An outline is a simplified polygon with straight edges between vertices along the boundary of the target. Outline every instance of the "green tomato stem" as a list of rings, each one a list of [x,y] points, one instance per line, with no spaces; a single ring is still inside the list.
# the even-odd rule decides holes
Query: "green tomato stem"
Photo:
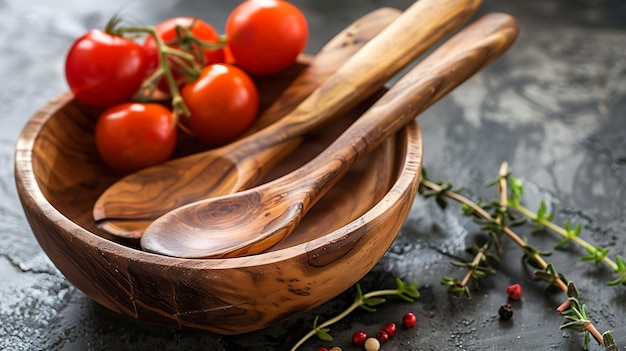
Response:
[[[146,26],[130,26],[128,27],[121,27],[117,29],[117,33],[121,34],[126,33],[145,33],[149,35],[154,39],[158,49],[161,73],[166,80],[172,97],[172,106],[174,115],[178,116],[181,114],[188,117],[190,113],[182,98],[178,87],[174,79],[168,58],[168,54],[189,58],[190,57],[193,62],[193,57],[182,51],[167,47],[157,33],[154,27]]]

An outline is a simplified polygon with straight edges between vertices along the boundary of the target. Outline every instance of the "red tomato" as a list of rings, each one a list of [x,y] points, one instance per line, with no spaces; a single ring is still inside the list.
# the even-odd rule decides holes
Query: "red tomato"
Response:
[[[107,165],[121,173],[127,173],[165,161],[170,157],[175,147],[177,138],[177,130],[173,113],[167,108],[157,103],[126,103],[106,109],[100,116],[95,127],[95,139],[97,150]]]
[[[189,29],[194,36],[199,39],[208,42],[215,43],[219,43],[219,34],[211,25],[197,18],[189,17],[176,17],[167,20],[154,27],[157,34],[166,44],[177,39],[177,26]],[[188,42],[181,45],[168,45],[171,47],[193,52],[202,52],[204,62],[196,61],[199,65],[207,65],[213,63],[220,63],[224,62],[224,54],[222,49],[218,49],[200,48],[196,43]],[[147,54],[149,65],[149,71],[153,71],[158,67],[160,60],[159,54],[156,42],[152,36],[148,36],[143,44]],[[169,63],[173,71],[175,80],[184,80],[185,76],[180,73],[181,66],[170,59]],[[161,80],[160,89],[164,91],[169,91],[165,82],[165,80]]]
[[[67,54],[65,66],[66,79],[70,89],[74,94],[77,100],[94,107],[107,107],[129,101],[138,90],[145,75],[147,64],[145,53],[142,46],[131,40],[121,37],[112,35],[100,30],[92,30],[75,41]]]
[[[197,80],[184,86],[181,92],[183,100],[190,112],[190,117],[180,119],[188,126],[198,139],[210,144],[222,144],[232,140],[247,130],[255,120],[259,106],[259,96],[256,86],[247,73],[237,67],[227,64],[213,64],[206,67]]]
[[[249,0],[242,3],[233,10],[227,19],[225,32],[227,36],[228,43],[237,64],[251,74],[265,75],[275,73],[288,67],[295,62],[299,54],[303,52],[308,39],[308,26],[304,14],[295,6],[285,1],[279,0]]]

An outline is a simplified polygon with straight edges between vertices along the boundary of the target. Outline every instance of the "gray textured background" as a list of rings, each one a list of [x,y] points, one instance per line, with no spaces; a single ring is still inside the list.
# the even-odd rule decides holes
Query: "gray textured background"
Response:
[[[542,198],[556,211],[555,222],[583,222],[583,238],[611,249],[611,256],[624,255],[626,206],[626,2],[619,0],[486,0],[479,12],[506,11],[519,18],[523,30],[517,44],[500,60],[419,117],[425,138],[425,166],[432,178],[443,178],[466,186],[471,196],[494,196],[480,185],[494,176],[501,162],[507,160],[515,173],[526,183],[526,203],[533,209]],[[222,29],[227,14],[237,3],[232,1],[94,1],[0,0],[0,237],[0,350],[285,350],[308,331],[316,314],[324,321],[352,302],[354,291],[349,291],[316,310],[275,327],[246,335],[224,337],[210,334],[166,329],[147,325],[107,311],[73,287],[54,267],[37,244],[26,221],[16,194],[13,175],[13,151],[18,135],[29,117],[44,103],[66,89],[63,74],[64,53],[72,41],[89,28],[100,27],[117,11],[136,22],[152,24],[171,16],[197,15]],[[460,215],[456,206],[443,213],[432,202],[418,199],[406,224],[390,251],[362,282],[364,290],[393,287],[395,277],[418,281],[422,297],[412,305],[392,298],[375,315],[361,310],[333,327],[334,343],[308,342],[302,350],[316,350],[318,346],[340,345],[345,350],[361,349],[350,345],[350,336],[357,328],[373,334],[383,323],[399,321],[403,313],[412,309],[418,316],[417,328],[400,331],[382,350],[581,350],[582,335],[558,330],[564,319],[554,311],[564,295],[543,292],[544,284],[533,280],[529,269],[521,264],[521,251],[505,239],[503,260],[498,273],[483,282],[471,301],[451,298],[439,283],[443,276],[461,276],[464,272],[449,265],[450,259],[468,259],[462,249],[481,235],[473,223]],[[586,252],[569,244],[550,258],[558,269],[577,282],[591,319],[601,331],[612,329],[621,349],[626,349],[625,287],[605,287],[605,282],[614,278],[609,269],[577,260]],[[313,54],[332,36],[359,16],[384,5],[405,9],[412,1],[351,0],[347,1],[301,0],[295,2],[308,16],[312,36],[307,51]],[[515,304],[514,320],[504,323],[497,318],[497,308],[506,301],[505,288],[516,281],[524,286],[524,298]],[[520,231],[534,246],[549,249],[558,239],[554,234]],[[602,349],[592,341],[592,350]]]

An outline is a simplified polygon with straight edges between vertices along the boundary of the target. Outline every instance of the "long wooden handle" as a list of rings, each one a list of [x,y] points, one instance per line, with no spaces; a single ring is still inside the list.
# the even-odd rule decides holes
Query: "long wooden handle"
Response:
[[[257,133],[255,143],[251,143],[246,140],[236,145],[242,158],[263,151],[272,146],[280,144],[290,139],[301,136],[307,132],[327,122],[332,118],[352,108],[383,87],[385,83],[432,46],[439,40],[457,28],[475,12],[482,0],[419,0],[408,8],[394,21],[356,53],[332,76],[287,116]]]
[[[311,189],[306,198],[317,199],[331,187],[349,167],[363,155],[367,153],[449,92],[500,56],[510,47],[517,37],[519,30],[519,25],[515,18],[507,14],[493,13],[480,18],[454,36],[419,63],[402,78],[346,131],[320,155],[287,177],[281,179],[293,189],[295,182],[299,182],[298,187]],[[326,181],[329,177],[335,181]]]

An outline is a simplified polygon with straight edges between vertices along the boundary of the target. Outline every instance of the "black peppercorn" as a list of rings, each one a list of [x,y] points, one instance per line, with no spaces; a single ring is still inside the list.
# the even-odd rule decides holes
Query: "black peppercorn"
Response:
[[[498,312],[502,320],[508,320],[512,317],[513,313],[513,309],[512,305],[508,304],[505,304],[501,305]]]

